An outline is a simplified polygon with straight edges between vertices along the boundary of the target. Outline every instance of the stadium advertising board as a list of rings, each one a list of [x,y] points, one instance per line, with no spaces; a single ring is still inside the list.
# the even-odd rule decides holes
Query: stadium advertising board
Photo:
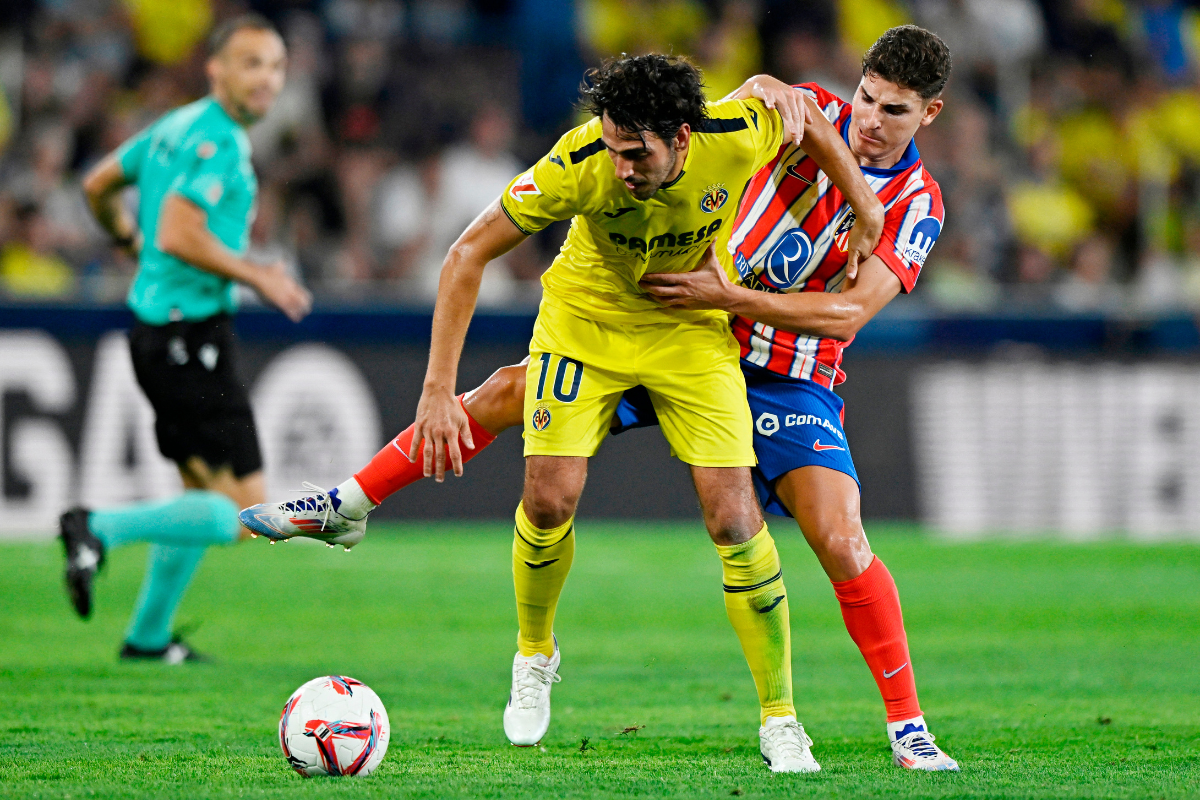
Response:
[[[912,346],[912,322],[886,323],[895,329],[867,330],[847,359],[848,381],[837,389],[846,402],[846,433],[863,486],[864,518],[920,520],[948,536],[975,537],[999,533],[1087,538],[1124,531],[1141,538],[1200,537],[1200,366],[1161,354],[1136,361],[1097,358],[1094,350],[1036,356],[940,354],[928,347]],[[60,510],[76,503],[97,507],[179,491],[178,473],[156,450],[151,409],[135,383],[120,312],[56,314],[6,314],[0,332],[0,538],[44,538],[53,535]],[[338,316],[322,313],[294,328],[275,314],[248,312],[240,315],[243,372],[249,381],[265,459],[269,497],[292,498],[304,481],[327,486],[344,479],[409,422],[418,400],[427,352],[428,315]],[[671,457],[657,429],[634,430],[606,442],[591,466],[580,514],[596,518],[699,519],[688,470]],[[521,489],[521,436],[509,431],[472,463],[462,479],[417,483],[379,509],[377,516],[405,519],[508,518]],[[499,366],[518,362],[525,354],[529,320],[520,316],[478,319],[460,371],[460,389],[477,385]],[[903,354],[883,340],[904,342]]]

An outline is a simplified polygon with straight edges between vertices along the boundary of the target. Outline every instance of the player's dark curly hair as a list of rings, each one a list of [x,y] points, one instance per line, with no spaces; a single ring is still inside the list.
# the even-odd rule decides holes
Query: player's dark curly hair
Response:
[[[947,46],[936,34],[915,25],[903,25],[886,30],[864,55],[862,65],[864,75],[872,73],[883,79],[916,92],[925,100],[930,100],[938,96],[944,89],[952,67],[951,55]]]
[[[581,86],[580,109],[599,117],[606,114],[617,127],[633,132],[650,131],[665,141],[673,138],[685,122],[694,128],[706,118],[707,113],[701,73],[694,65],[681,56],[655,54],[628,56],[623,54],[621,58],[610,58],[599,67],[588,70]]]

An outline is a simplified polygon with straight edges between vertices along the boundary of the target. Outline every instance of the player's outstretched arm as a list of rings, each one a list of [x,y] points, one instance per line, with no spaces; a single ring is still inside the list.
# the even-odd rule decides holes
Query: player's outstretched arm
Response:
[[[460,436],[467,447],[474,448],[468,420],[455,396],[457,369],[465,337],[475,306],[484,268],[487,264],[520,244],[527,236],[505,215],[498,198],[468,227],[451,248],[442,267],[432,327],[429,362],[415,421],[409,458],[415,460],[422,441],[428,442],[424,449],[424,473],[427,478],[432,474],[438,482],[444,481],[447,459],[457,477],[462,475],[462,458],[458,443]]]
[[[878,256],[872,255],[860,266],[858,277],[848,281],[840,293],[819,292],[775,293],[756,291],[731,283],[710,245],[700,266],[691,272],[674,274],[660,273],[646,275],[639,284],[664,306],[691,310],[720,309],[789,332],[847,341],[899,293],[902,287],[899,279]]]
[[[207,224],[207,214],[204,209],[177,193],[169,193],[163,203],[159,224],[157,245],[160,250],[194,267],[247,285],[256,290],[266,301],[275,306],[294,322],[298,322],[306,316],[311,308],[312,299],[309,292],[292,279],[282,261],[264,266],[239,258],[211,233]]]
[[[141,244],[141,237],[133,218],[121,200],[121,190],[132,182],[125,174],[119,161],[115,154],[109,154],[87,173],[82,184],[89,208],[99,224],[112,238],[115,245],[124,249],[132,256],[137,257]]]

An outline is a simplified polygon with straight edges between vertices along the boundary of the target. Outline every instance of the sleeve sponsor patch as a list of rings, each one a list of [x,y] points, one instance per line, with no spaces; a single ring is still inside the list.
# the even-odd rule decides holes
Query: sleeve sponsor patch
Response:
[[[533,170],[531,169],[516,179],[509,190],[510,196],[518,202],[523,202],[523,195],[539,195],[542,194],[534,179]]]
[[[937,218],[930,216],[922,219],[914,225],[908,242],[902,253],[903,259],[911,262],[919,267],[924,265],[928,255],[940,234],[942,226]]]

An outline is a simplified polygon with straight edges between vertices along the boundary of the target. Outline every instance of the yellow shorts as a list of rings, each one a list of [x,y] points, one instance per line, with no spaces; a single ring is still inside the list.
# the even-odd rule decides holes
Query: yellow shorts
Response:
[[[620,324],[587,320],[561,308],[542,303],[531,340],[524,403],[524,455],[593,456],[608,433],[611,419],[624,391],[638,385],[646,387],[673,455],[689,465],[708,467],[754,466],[751,416],[739,362],[740,348],[725,322]]]

